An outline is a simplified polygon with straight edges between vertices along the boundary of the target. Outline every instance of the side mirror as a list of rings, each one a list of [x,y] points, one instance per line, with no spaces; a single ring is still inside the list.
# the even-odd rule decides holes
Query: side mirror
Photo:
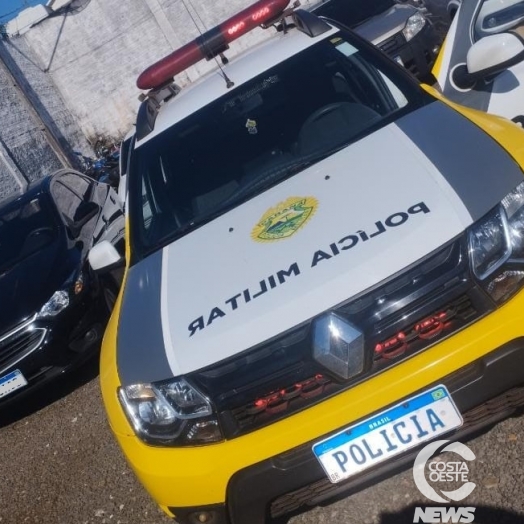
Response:
[[[118,252],[116,248],[109,241],[105,240],[92,247],[88,254],[88,261],[94,271],[108,271],[122,266],[124,262],[123,257]]]
[[[484,37],[475,43],[469,50],[467,56],[467,68],[468,72],[475,80],[499,73],[524,60],[524,44],[520,38],[514,34],[508,33],[501,33]]]
[[[478,80],[497,74],[524,60],[524,44],[519,37],[510,33],[501,33],[484,37],[472,45],[467,53],[466,64],[460,64],[453,69],[451,79],[456,86],[460,89],[472,89]]]

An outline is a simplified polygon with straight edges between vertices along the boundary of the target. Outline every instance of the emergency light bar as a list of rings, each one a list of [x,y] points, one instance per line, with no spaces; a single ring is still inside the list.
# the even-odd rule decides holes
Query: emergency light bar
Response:
[[[203,34],[199,37],[170,54],[146,69],[137,79],[137,88],[142,89],[155,89],[164,85],[172,80],[174,76],[203,59],[210,60],[228,48],[229,43],[258,26],[262,25],[277,19],[284,11],[288,5],[290,0],[260,0],[254,4],[238,13],[221,24]]]

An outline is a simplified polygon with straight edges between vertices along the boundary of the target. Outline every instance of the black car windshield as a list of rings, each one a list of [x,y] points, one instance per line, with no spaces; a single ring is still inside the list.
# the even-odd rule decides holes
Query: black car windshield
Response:
[[[10,204],[5,210],[0,209],[0,273],[7,271],[23,260],[50,244],[57,236],[57,222],[50,205],[43,195],[29,200],[22,200],[17,208]]]
[[[312,10],[319,16],[323,16],[337,20],[351,28],[356,27],[372,17],[382,14],[396,4],[394,0],[329,0]]]
[[[142,257],[313,164],[424,103],[426,99],[422,90],[396,67],[373,50],[360,49],[339,33],[308,48],[234,89],[135,149],[130,164],[129,204],[134,257]]]

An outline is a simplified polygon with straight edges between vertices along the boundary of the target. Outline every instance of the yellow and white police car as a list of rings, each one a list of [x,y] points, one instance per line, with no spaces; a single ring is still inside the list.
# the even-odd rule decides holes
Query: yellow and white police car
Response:
[[[433,72],[445,96],[455,102],[514,120],[522,126],[524,121],[524,0],[464,0],[458,3],[458,11],[454,18],[434,68]]]
[[[451,104],[430,87],[419,85],[407,72],[358,36],[310,13],[287,7],[287,0],[261,0],[144,71],[137,85],[149,91],[140,109],[128,169],[126,277],[103,343],[100,380],[111,428],[137,476],[165,512],[182,523],[262,523],[307,509],[408,465],[421,445],[439,437],[458,439],[513,412],[524,400],[524,132],[512,122]],[[199,59],[219,57],[231,40],[260,24],[279,29],[272,37],[182,90],[172,78]],[[105,243],[92,249],[90,261],[97,270],[119,262],[118,254]]]

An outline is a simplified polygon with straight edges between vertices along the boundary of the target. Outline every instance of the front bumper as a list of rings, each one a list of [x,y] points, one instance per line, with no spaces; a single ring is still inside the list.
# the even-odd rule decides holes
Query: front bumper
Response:
[[[55,318],[41,319],[35,319],[28,328],[28,332],[39,332],[43,335],[35,340],[34,344],[24,348],[15,340],[11,346],[20,345],[15,352],[12,347],[2,347],[0,350],[12,352],[12,356],[0,366],[0,377],[7,375],[14,370],[19,370],[29,384],[5,396],[0,399],[0,407],[4,407],[14,401],[18,401],[22,397],[74,367],[83,363],[96,351],[100,342],[108,315],[105,307],[98,298],[87,293],[84,298],[70,306]]]
[[[309,408],[261,429],[221,443],[192,448],[169,448],[148,446],[136,438],[121,409],[116,394],[119,385],[115,347],[118,315],[113,315],[103,346],[101,368],[101,383],[104,400],[112,428],[132,468],[151,495],[168,514],[175,514],[180,522],[196,522],[194,512],[206,508],[215,511],[215,524],[226,521],[226,513],[233,523],[262,522],[272,513],[294,511],[337,495],[336,491],[352,491],[413,459],[408,453],[362,476],[332,487],[311,455],[310,444],[375,413],[439,382],[445,382],[462,412],[467,411],[524,383],[524,328],[522,320],[524,308],[524,292],[520,292],[506,304],[468,327],[428,349],[350,389]],[[472,424],[472,430],[505,417],[520,404],[520,395],[517,400],[483,419],[481,424]],[[293,508],[284,500],[287,493],[303,489],[306,493],[297,508]],[[310,496],[308,485],[320,482],[324,496]],[[457,432],[454,438],[462,438],[464,434]],[[281,510],[275,505],[282,503]]]
[[[312,441],[299,447],[244,469],[235,474],[228,485],[228,510],[234,522],[267,523],[267,517],[275,518],[300,512],[340,496],[356,492],[408,467],[413,463],[417,454],[426,443],[410,450],[397,457],[338,484],[332,484],[311,452]],[[447,387],[464,418],[464,426],[443,437],[449,440],[462,440],[485,427],[510,416],[515,410],[524,405],[524,337],[510,343],[439,381]],[[171,508],[175,515],[178,510]]]

